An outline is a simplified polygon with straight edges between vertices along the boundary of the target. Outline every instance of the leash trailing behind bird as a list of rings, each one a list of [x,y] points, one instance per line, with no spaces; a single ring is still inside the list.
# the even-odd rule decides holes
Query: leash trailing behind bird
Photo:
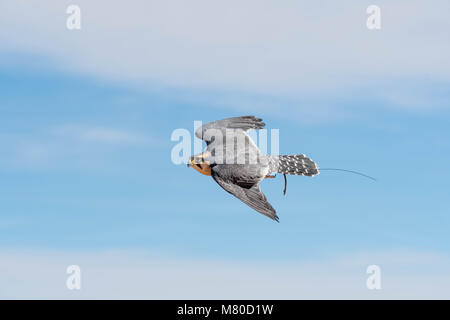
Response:
[[[356,174],[365,177],[374,181],[377,181],[377,179],[368,175],[355,171],[351,170],[335,168],[319,168],[319,170],[329,170],[346,172]],[[284,178],[284,184],[283,195],[286,195],[287,185],[287,179],[286,174],[283,174]]]
[[[258,212],[278,222],[279,218],[264,194],[260,189],[260,182],[266,178],[275,178],[271,173],[281,173],[284,177],[284,187],[283,194],[286,195],[287,185],[287,174],[313,177],[319,174],[319,168],[315,162],[303,154],[291,155],[267,155],[261,154],[258,148],[246,132],[251,129],[262,129],[265,125],[260,118],[252,116],[244,116],[224,119],[206,123],[196,130],[195,135],[207,143],[205,152],[192,156],[187,165],[204,175],[211,176],[219,186]],[[347,171],[375,180],[374,178],[352,170],[329,168],[322,168],[321,170]],[[231,155],[231,162],[225,162],[216,155],[216,150],[223,150],[221,157]],[[240,161],[245,158],[244,164]],[[234,143],[240,141],[245,143]]]

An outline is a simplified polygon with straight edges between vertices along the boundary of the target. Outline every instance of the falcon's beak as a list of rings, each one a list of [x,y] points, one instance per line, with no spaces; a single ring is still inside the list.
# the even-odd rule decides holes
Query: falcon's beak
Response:
[[[205,175],[211,175],[211,167],[210,169],[209,163],[204,160],[204,154],[198,154],[200,155],[195,155],[190,158],[188,164],[187,162],[187,167],[191,167],[195,169],[197,171]]]
[[[198,159],[196,159],[196,156],[191,156],[189,160],[188,159],[187,167],[190,168],[188,167],[193,167],[197,162],[198,164]],[[200,160],[201,162],[201,159]]]

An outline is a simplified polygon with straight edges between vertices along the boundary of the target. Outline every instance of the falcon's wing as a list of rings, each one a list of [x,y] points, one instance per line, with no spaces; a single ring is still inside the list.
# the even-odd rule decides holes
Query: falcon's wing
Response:
[[[236,117],[219,120],[212,122],[207,123],[203,125],[196,130],[195,135],[200,139],[204,140],[208,145],[211,141],[211,136],[214,136],[214,130],[220,130],[224,132],[225,129],[242,129],[244,132],[250,129],[262,129],[265,125],[261,118],[257,118],[253,116],[243,116],[239,117]],[[208,134],[208,130],[212,130],[210,134]]]
[[[215,181],[225,190],[236,197],[255,210],[264,215],[278,222],[279,219],[274,208],[270,204],[267,200],[265,195],[261,191],[258,183],[249,188],[244,188],[236,184],[226,181],[219,176],[213,169],[212,172],[212,176]]]

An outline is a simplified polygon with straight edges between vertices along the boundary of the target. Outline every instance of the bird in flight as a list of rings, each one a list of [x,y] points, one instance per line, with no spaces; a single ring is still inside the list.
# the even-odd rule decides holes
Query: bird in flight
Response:
[[[295,175],[314,176],[320,173],[315,162],[308,158],[304,154],[294,155],[267,155],[261,154],[258,148],[246,132],[251,129],[262,129],[265,125],[262,119],[251,116],[242,116],[219,120],[207,123],[198,128],[195,133],[196,136],[206,142],[206,150],[202,153],[191,157],[187,166],[192,168],[205,175],[211,176],[224,190],[233,195],[258,212],[276,221],[280,220],[275,211],[260,188],[260,182],[266,178],[273,178],[272,173],[277,173]]]

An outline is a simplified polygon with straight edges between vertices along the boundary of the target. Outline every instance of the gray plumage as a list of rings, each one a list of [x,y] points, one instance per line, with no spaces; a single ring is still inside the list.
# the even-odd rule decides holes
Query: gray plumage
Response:
[[[319,171],[317,165],[314,161],[307,157],[303,154],[298,155],[290,155],[270,156],[270,171],[285,174],[295,175],[312,176],[319,174]]]
[[[196,136],[206,142],[207,146],[204,160],[210,164],[212,178],[225,190],[236,197],[255,210],[272,219],[279,221],[275,210],[267,200],[266,196],[261,192],[259,184],[266,176],[273,172],[288,174],[311,176],[319,173],[317,166],[313,161],[304,155],[280,156],[262,155],[257,147],[247,133],[248,129],[262,129],[265,125],[262,119],[251,116],[244,116],[240,117],[229,118],[204,124],[195,131]]]

